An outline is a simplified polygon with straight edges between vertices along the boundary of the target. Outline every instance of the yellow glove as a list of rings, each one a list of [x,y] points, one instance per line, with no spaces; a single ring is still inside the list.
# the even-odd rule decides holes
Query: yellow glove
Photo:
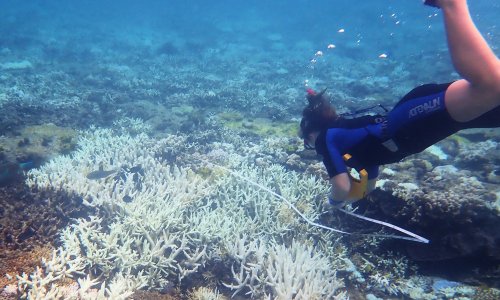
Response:
[[[354,201],[355,201],[359,200],[363,198],[367,195],[368,181],[368,172],[364,169],[363,169],[358,172],[360,178],[358,179],[353,177],[349,171],[348,173],[350,180],[351,187],[348,196],[348,198]],[[343,158],[346,162],[352,158],[353,157],[349,154],[344,154]]]

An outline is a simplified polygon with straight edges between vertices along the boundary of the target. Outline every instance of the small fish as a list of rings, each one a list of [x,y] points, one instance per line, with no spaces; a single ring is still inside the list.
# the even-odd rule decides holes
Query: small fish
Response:
[[[126,203],[130,203],[133,199],[131,196],[127,195],[125,195],[122,200]]]
[[[19,163],[19,167],[24,170],[28,170],[32,168],[34,168],[34,162],[32,161],[25,161],[27,162],[23,162]]]
[[[383,58],[383,59],[388,57],[388,55],[384,53],[383,53],[379,55],[379,58]]]
[[[99,170],[93,171],[87,174],[87,179],[93,180],[97,180],[106,178],[112,175],[115,175],[114,180],[118,181],[119,180],[125,180],[128,173],[132,173],[135,176],[134,179],[140,175],[144,176],[144,171],[141,165],[139,164],[130,168],[124,167],[108,170],[104,170],[102,166],[99,167]]]
[[[109,177],[109,176],[114,174],[118,171],[116,170],[103,170],[101,167],[99,170],[93,171],[87,174],[87,179],[93,180],[97,180]]]

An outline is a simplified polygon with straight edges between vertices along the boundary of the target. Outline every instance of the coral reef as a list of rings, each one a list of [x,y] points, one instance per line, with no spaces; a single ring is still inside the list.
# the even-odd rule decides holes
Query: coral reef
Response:
[[[304,84],[315,89],[325,88],[340,113],[381,103],[389,107],[414,86],[428,81],[447,82],[457,77],[450,66],[437,15],[400,5],[380,6],[365,0],[354,6],[336,1],[334,10],[322,9],[313,14],[302,14],[309,7],[297,2],[283,9],[281,2],[241,3],[233,11],[219,3],[169,3],[169,10],[156,3],[137,7],[116,3],[92,5],[4,1],[0,15],[0,113],[0,261],[8,272],[27,273],[17,278],[19,295],[13,295],[13,277],[2,291],[8,297],[110,298],[159,299],[220,299],[224,297],[285,298],[364,297],[430,299],[449,297],[496,297],[493,290],[456,286],[433,289],[434,280],[417,276],[408,258],[445,260],[455,257],[458,266],[478,257],[498,257],[497,226],[500,203],[498,130],[470,131],[452,138],[410,160],[385,168],[381,186],[369,200],[353,207],[360,212],[395,222],[430,237],[433,243],[426,250],[412,244],[396,244],[352,237],[339,240],[338,236],[320,231],[303,222],[288,205],[214,164],[220,165],[287,198],[312,220],[358,232],[371,232],[379,229],[326,210],[326,173],[314,153],[303,150],[294,130],[304,104]],[[480,13],[489,43],[498,48],[495,5]],[[338,46],[308,65],[309,56],[331,41]],[[29,267],[37,253],[46,258],[37,270]],[[55,247],[52,257],[38,252],[42,244]],[[324,28],[336,28],[341,25],[347,30],[325,36]],[[349,12],[362,14],[360,18],[344,18]],[[23,185],[25,172],[31,169],[27,182],[29,190]],[[411,254],[387,251],[408,248]],[[417,47],[406,40],[426,42]],[[295,278],[308,278],[309,282],[297,282]],[[387,59],[376,58],[383,50]],[[474,2],[475,9],[485,6]]]
[[[51,157],[55,155],[68,153],[74,149],[76,142],[77,132],[70,128],[60,127],[53,124],[45,124],[41,125],[27,126],[14,134],[0,136],[0,186],[13,182],[20,178],[22,172],[38,166]]]
[[[378,214],[398,224],[405,224],[431,240],[430,245],[414,245],[407,247],[407,252],[412,259],[419,261],[432,261],[452,264],[459,259],[467,259],[471,264],[463,264],[463,268],[467,269],[459,279],[464,280],[467,273],[471,273],[473,267],[481,269],[486,281],[490,273],[495,279],[494,270],[490,267],[500,260],[498,244],[500,236],[495,229],[499,219],[500,185],[492,179],[498,160],[498,145],[496,140],[484,140],[484,136],[475,137],[483,142],[473,143],[469,142],[470,134],[465,134],[466,139],[460,135],[452,137],[439,144],[443,151],[454,154],[446,157],[435,155],[435,148],[404,161],[387,167],[381,171],[381,179],[378,185],[379,189],[372,194],[371,202],[377,205]],[[475,135],[480,135],[482,131],[475,131]]]
[[[299,299],[346,299],[345,293],[338,295],[338,290],[343,287],[343,282],[336,278],[335,270],[327,258],[321,254],[313,252],[312,247],[305,247],[293,241],[290,248],[278,245],[271,249],[267,270],[268,275],[266,283],[272,287],[274,292],[278,299],[288,299],[292,298]]]
[[[33,191],[28,189],[24,184],[17,182],[0,188],[0,258],[8,260],[18,255],[17,250],[29,251],[37,247],[53,243],[56,235],[58,231],[69,223],[70,219],[85,215],[89,212],[89,209],[81,206],[81,200],[76,199],[66,194],[61,194],[61,201],[51,201],[43,195],[32,195]]]
[[[190,293],[188,299],[191,300],[223,300],[227,299],[226,297],[222,295],[216,290],[212,290],[208,288],[204,287],[200,287],[200,288],[195,289],[191,292]]]
[[[131,293],[141,285],[149,289],[163,290],[171,284],[184,281],[217,258],[225,265],[238,258],[243,265],[249,262],[234,250],[233,241],[244,246],[247,239],[250,245],[258,244],[271,249],[260,266],[253,264],[253,268],[267,271],[255,276],[264,276],[266,286],[255,280],[248,281],[233,269],[234,281],[251,290],[252,294],[262,296],[268,293],[279,299],[286,299],[290,293],[296,293],[299,299],[319,299],[331,294],[343,299],[342,281],[336,278],[333,266],[338,258],[319,253],[313,254],[311,249],[292,242],[290,249],[281,244],[297,239],[308,239],[307,235],[319,233],[303,224],[289,208],[270,195],[235,179],[232,174],[226,172],[212,173],[204,178],[187,169],[166,165],[155,158],[165,146],[176,141],[168,139],[156,141],[143,134],[135,135],[117,135],[111,130],[99,129],[82,134],[79,144],[79,149],[70,156],[59,156],[38,169],[30,170],[27,182],[32,189],[43,193],[55,203],[64,201],[60,193],[79,195],[84,205],[96,209],[97,215],[79,219],[70,227],[65,228],[61,235],[61,245],[50,262],[46,262],[29,277],[25,275],[19,277],[19,289],[23,295],[58,295],[63,292],[60,288],[62,278],[76,276],[79,286],[74,293],[87,293],[97,282],[90,279],[80,282],[85,274],[96,274],[123,287],[115,291],[102,289],[97,293]],[[326,193],[325,185],[312,177],[302,177],[275,165],[267,166],[265,171],[243,165],[234,159],[230,164],[239,165],[239,171],[244,177],[277,190],[294,204],[310,219],[318,219],[321,200],[315,197]],[[120,170],[119,175],[102,178],[88,178],[87,174],[97,169],[114,170],[125,166],[141,166],[140,174]],[[296,283],[289,282],[285,268],[295,268]],[[286,259],[296,262],[297,266],[286,264]],[[311,266],[322,266],[321,272]],[[128,285],[122,281],[133,280]],[[230,288],[240,289],[229,283]],[[247,273],[241,267],[239,272]],[[305,266],[311,267],[307,272]]]
[[[218,116],[222,121],[224,125],[232,129],[240,131],[253,133],[262,136],[282,136],[293,137],[297,135],[297,126],[296,122],[292,122],[274,121],[272,119],[264,118],[245,118],[240,114],[235,112],[233,113],[223,113]]]
[[[0,64],[0,68],[1,68],[4,70],[22,70],[29,69],[33,68],[33,67],[32,63],[26,60],[22,60],[24,61],[9,62],[5,62],[7,63]]]
[[[410,296],[431,299],[430,282],[419,278],[414,266],[399,253],[387,253],[378,239],[354,239],[347,245],[326,232],[308,225],[285,203],[255,186],[252,182],[278,193],[299,209],[308,219],[353,226],[335,214],[326,219],[323,195],[328,193],[326,182],[310,173],[323,175],[322,169],[313,169],[302,175],[272,163],[273,159],[289,162],[300,152],[289,154],[275,146],[287,140],[267,139],[253,145],[228,133],[218,137],[231,140],[232,144],[213,140],[207,143],[211,133],[179,136],[166,135],[160,140],[139,131],[152,129],[138,119],[126,119],[115,123],[115,130],[95,128],[80,134],[77,150],[70,155],[56,157],[39,168],[31,170],[26,182],[34,194],[58,206],[74,198],[90,209],[87,217],[74,219],[71,225],[59,231],[61,242],[53,253],[67,253],[65,262],[45,262],[33,274],[18,277],[19,293],[26,296],[32,293],[75,296],[89,293],[127,295],[137,293],[139,287],[153,293],[171,293],[173,287],[196,285],[201,297],[244,296],[255,298],[302,299],[346,298],[350,287],[370,291],[375,295]],[[465,206],[470,206],[471,213],[481,206],[486,211],[485,199],[476,197],[477,193],[489,194],[478,180],[465,171],[415,158],[383,170],[384,179],[371,201],[391,194],[391,206],[379,201],[381,213],[393,215],[394,220],[422,228],[435,228],[435,223],[423,219],[442,218],[443,214],[449,214],[448,227],[442,226],[439,233],[453,235],[452,226],[458,226],[453,218],[463,216]],[[446,201],[428,185],[431,179],[446,188],[455,183],[455,190],[449,189]],[[448,245],[439,241],[431,246],[443,260],[449,257]],[[204,278],[204,285],[219,289],[222,294],[213,294],[196,283],[198,278]],[[421,247],[411,244],[410,254],[422,260]],[[79,268],[73,272],[66,271],[77,264]],[[474,222],[476,218],[457,222]],[[196,147],[202,140],[203,148]],[[477,240],[478,249],[483,246]]]
[[[126,299],[132,295],[136,289],[140,289],[144,284],[141,277],[137,277],[123,276],[119,274],[112,279],[108,284],[102,282],[99,289],[93,288],[99,283],[88,276],[77,279],[77,283],[69,283],[67,279],[73,279],[78,274],[83,275],[84,262],[81,258],[60,249],[59,251],[53,250],[51,260],[42,259],[42,267],[38,267],[29,275],[25,273],[16,276],[18,280],[18,290],[26,292],[21,294],[21,298],[32,299]]]
[[[2,248],[2,257],[0,257],[0,270],[3,274],[0,278],[0,296],[9,299],[16,299],[18,291],[17,286],[17,280],[15,275],[19,273],[30,273],[34,271],[35,267],[39,265],[41,258],[49,258],[52,252],[52,243],[47,243],[41,246],[37,246],[36,243],[32,243],[36,245],[30,250],[23,249],[22,251],[14,251],[11,249]]]

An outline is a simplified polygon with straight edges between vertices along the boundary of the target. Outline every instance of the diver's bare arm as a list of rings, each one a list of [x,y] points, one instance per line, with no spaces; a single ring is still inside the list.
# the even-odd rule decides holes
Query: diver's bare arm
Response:
[[[347,173],[344,172],[339,174],[335,176],[330,179],[330,182],[332,186],[332,196],[334,200],[339,201],[346,201],[351,200],[348,197],[351,186],[350,179]]]
[[[443,11],[449,49],[452,60],[456,70],[460,75],[470,83],[472,87],[483,89],[492,89],[496,92],[500,78],[500,62],[478,30],[473,22],[469,12],[466,0],[436,0]]]
[[[337,201],[345,201],[354,202],[359,200],[375,189],[376,182],[376,178],[368,180],[368,181],[365,193],[364,192],[362,197],[359,192],[351,191],[351,189],[355,188],[351,183],[351,179],[347,173],[341,173],[329,179],[332,186],[332,198]]]

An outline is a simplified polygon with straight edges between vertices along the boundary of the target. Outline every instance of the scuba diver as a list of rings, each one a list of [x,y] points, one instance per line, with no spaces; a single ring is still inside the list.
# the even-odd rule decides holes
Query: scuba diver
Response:
[[[449,51],[454,67],[463,79],[443,84],[428,84],[417,87],[404,96],[387,115],[365,116],[354,118],[346,118],[338,115],[325,96],[325,90],[317,93],[309,89],[307,95],[308,105],[303,111],[303,117],[300,124],[300,134],[306,149],[314,149],[322,157],[332,185],[330,204],[339,207],[346,203],[362,199],[375,188],[379,165],[395,163],[408,156],[419,152],[462,129],[473,128],[491,128],[500,127],[500,62],[480,33],[471,19],[466,0],[427,0],[424,4],[440,8],[443,12]],[[359,172],[359,179],[352,176],[347,168],[353,168]]]

